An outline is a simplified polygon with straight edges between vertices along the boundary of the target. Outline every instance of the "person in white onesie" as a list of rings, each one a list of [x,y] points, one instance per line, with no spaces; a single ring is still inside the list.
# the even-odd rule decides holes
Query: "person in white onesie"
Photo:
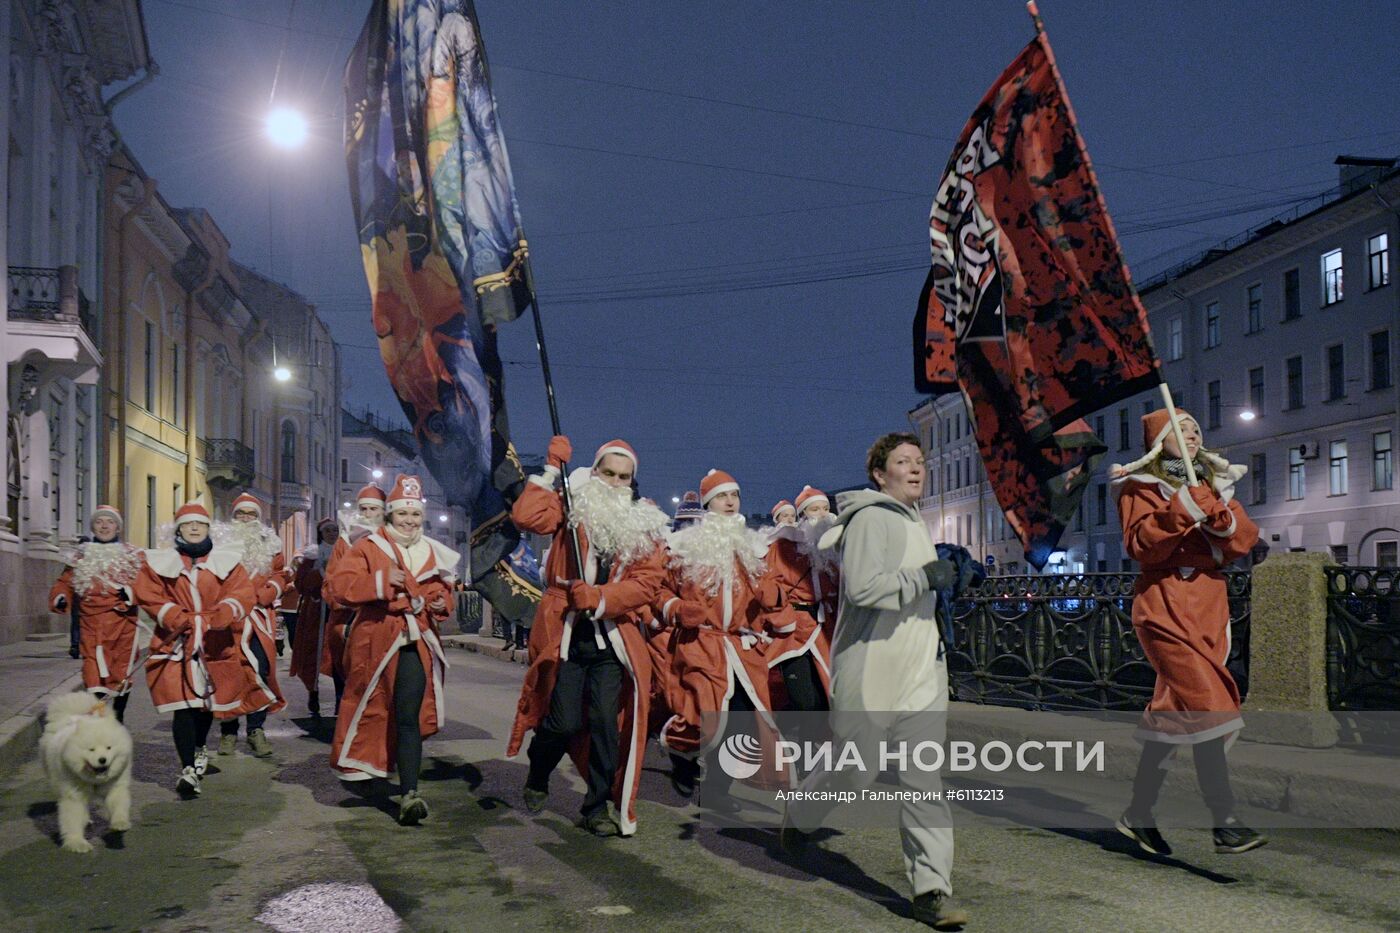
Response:
[[[947,670],[936,613],[937,591],[953,585],[958,572],[951,562],[938,559],[935,545],[915,506],[924,486],[923,453],[915,435],[891,434],[879,437],[867,455],[867,474],[878,490],[859,490],[838,495],[838,523],[819,541],[823,550],[840,546],[842,565],[841,598],[832,650],[831,725],[836,748],[855,743],[868,770],[813,771],[801,787],[805,794],[789,808],[782,834],[783,849],[798,856],[835,803],[818,799],[831,790],[859,790],[873,783],[879,773],[880,743],[944,742],[948,701]],[[905,802],[901,807],[900,832],[905,864],[913,895],[912,916],[937,929],[956,929],[968,921],[966,913],[952,905],[953,836],[951,814],[941,795],[938,801]],[[899,772],[903,788],[916,791],[942,791],[938,772],[909,768]]]

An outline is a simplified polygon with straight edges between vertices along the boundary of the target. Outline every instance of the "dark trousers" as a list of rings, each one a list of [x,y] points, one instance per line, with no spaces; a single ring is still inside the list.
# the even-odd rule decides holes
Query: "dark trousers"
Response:
[[[420,712],[426,691],[426,674],[415,644],[411,643],[400,648],[394,686],[394,712],[396,732],[396,760],[401,793],[417,790],[421,766],[423,741],[420,729]]]
[[[731,715],[725,717],[725,726],[723,735],[706,757],[705,774],[706,796],[717,796],[727,794],[734,780],[724,771],[717,758],[719,750],[727,739],[737,733],[753,733],[756,709],[749,696],[742,686],[735,684],[735,690],[728,703],[728,710]]]
[[[206,709],[183,708],[175,710],[172,719],[172,734],[182,767],[193,767],[196,749],[205,745],[213,720],[213,713]]]
[[[286,643],[290,644],[294,642],[294,636],[297,623],[297,614],[294,612],[279,612],[280,617],[286,634]]]
[[[258,637],[251,637],[250,642],[250,647],[257,663],[258,675],[266,683],[271,667],[270,661]],[[268,713],[266,709],[246,715],[247,731],[250,735],[255,730],[263,728]],[[238,717],[221,721],[220,728],[221,735],[236,735],[239,730],[239,722]]]
[[[605,807],[610,796],[619,757],[618,711],[623,669],[610,646],[600,649],[594,640],[592,624],[575,627],[568,660],[561,662],[547,714],[536,730],[529,749],[530,770],[527,784],[532,790],[547,791],[549,776],[567,752],[570,739],[588,726],[590,737],[586,794],[581,811],[586,818]]]
[[[78,601],[74,600],[70,610],[70,647],[75,649],[79,648],[81,631]]]
[[[1194,762],[1199,787],[1217,826],[1222,826],[1233,811],[1234,802],[1225,751],[1225,740],[1220,738],[1192,746]],[[1171,753],[1173,746],[1164,742],[1146,741],[1143,748],[1134,782],[1133,798],[1128,810],[1133,815],[1146,820],[1156,802],[1166,775],[1163,765]]]

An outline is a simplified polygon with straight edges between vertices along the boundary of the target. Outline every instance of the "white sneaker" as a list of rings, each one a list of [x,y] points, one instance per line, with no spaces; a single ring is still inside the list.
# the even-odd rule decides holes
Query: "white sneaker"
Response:
[[[209,756],[208,750],[206,746],[201,746],[195,751],[193,770],[196,775],[201,778],[204,776],[208,768]]]
[[[194,767],[184,767],[175,787],[182,798],[189,799],[199,796],[201,792],[201,778]]]

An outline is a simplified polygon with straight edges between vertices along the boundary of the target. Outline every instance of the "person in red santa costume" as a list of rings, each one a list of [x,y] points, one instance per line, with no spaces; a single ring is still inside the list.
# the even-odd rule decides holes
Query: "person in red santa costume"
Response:
[[[257,602],[248,615],[226,630],[210,634],[206,639],[207,666],[217,690],[213,702],[214,717],[220,720],[219,754],[226,757],[235,753],[240,717],[247,716],[247,741],[256,758],[270,758],[273,750],[263,727],[269,713],[281,710],[285,705],[272,660],[277,630],[276,605],[291,584],[291,575],[285,566],[281,537],[262,521],[265,506],[258,498],[245,491],[232,501],[232,523],[216,528],[218,544],[239,550],[243,556],[242,565],[252,582]]]
[[[796,525],[796,510],[792,502],[786,499],[780,499],[770,511],[770,516],[773,521],[775,529]]]
[[[99,505],[89,520],[94,541],[81,545],[64,558],[67,566],[49,592],[49,610],[68,615],[76,602],[80,621],[80,651],[84,688],[98,698],[111,698],[116,718],[122,722],[132,684],[131,679],[138,655],[138,614],[131,587],[144,562],[142,551],[120,540],[123,523],[119,510],[109,505]]]
[[[308,709],[315,718],[320,719],[319,687],[321,674],[326,672],[327,619],[329,610],[322,592],[329,564],[339,537],[339,528],[335,519],[325,517],[317,525],[317,542],[303,551],[294,576],[294,586],[299,596],[297,624],[295,628],[289,673],[302,681],[308,693]]]
[[[211,633],[228,630],[254,607],[256,600],[253,584],[241,562],[244,555],[234,548],[216,548],[210,534],[211,518],[201,499],[183,504],[175,515],[173,547],[145,551],[146,561],[132,588],[136,604],[157,622],[146,664],[148,686],[157,712],[172,712],[172,733],[182,768],[176,790],[187,799],[199,795],[208,760],[206,741],[213,719],[211,704],[217,692],[206,667],[205,642]]]
[[[768,544],[764,535],[747,528],[742,512],[739,483],[727,472],[712,469],[700,482],[700,497],[706,513],[701,521],[672,535],[669,542],[671,557],[659,600],[660,617],[678,628],[672,647],[671,717],[661,730],[660,743],[673,757],[672,783],[682,796],[692,795],[700,769],[697,759],[708,755],[724,738],[729,711],[755,711],[771,726],[767,663],[764,654],[764,618],[782,607],[785,600],[775,572],[763,563]],[[719,767],[709,769],[706,805],[730,809],[727,775]]]
[[[360,538],[330,571],[332,593],[357,614],[345,647],[347,681],[331,751],[331,763],[341,780],[352,781],[386,778],[397,769],[400,784],[399,823],[414,826],[428,817],[428,806],[417,791],[423,740],[435,734],[446,721],[445,677],[447,666],[437,627],[448,617],[460,555],[423,534],[425,500],[418,477],[399,476],[386,502],[387,524]]]
[[[341,532],[336,539],[326,563],[326,572],[321,589],[321,596],[325,606],[325,627],[322,639],[321,674],[331,676],[335,691],[335,711],[338,716],[346,678],[345,648],[348,631],[356,613],[338,597],[331,582],[335,565],[361,538],[383,528],[387,496],[384,490],[374,484],[368,484],[357,492],[355,514],[341,514]]]
[[[1145,456],[1132,463],[1111,468],[1127,554],[1142,565],[1133,592],[1131,622],[1156,676],[1154,692],[1135,735],[1144,743],[1130,803],[1115,826],[1148,853],[1166,856],[1171,852],[1151,816],[1174,749],[1191,745],[1198,782],[1214,821],[1213,839],[1217,853],[1241,853],[1264,845],[1267,838],[1237,821],[1225,752],[1242,727],[1239,690],[1226,665],[1230,649],[1228,590],[1222,568],[1251,551],[1260,532],[1232,493],[1247,470],[1204,448],[1199,424],[1185,411],[1177,409],[1180,443],[1165,408],[1142,416]],[[1192,486],[1186,471],[1187,457],[1192,461],[1198,482]]]
[[[529,480],[512,508],[512,521],[523,530],[554,537],[544,569],[548,584],[537,609],[529,643],[529,663],[507,752],[518,755],[526,731],[535,731],[528,750],[530,768],[523,794],[527,810],[537,814],[546,804],[550,776],[565,754],[570,752],[588,787],[581,809],[583,827],[598,836],[633,835],[636,827],[635,804],[646,744],[652,664],[640,626],[646,619],[645,610],[659,592],[665,565],[664,542],[670,519],[654,505],[634,498],[632,485],[639,465],[635,450],[622,439],[611,440],[597,449],[591,468],[578,470],[568,479],[573,510],[566,516],[561,494],[553,488],[573,452],[567,437],[557,436],[550,441],[545,471]],[[574,549],[574,534],[582,551],[581,571]],[[616,804],[616,820],[607,812],[610,798]]]
[[[828,500],[823,492],[806,485],[797,498],[793,524],[778,524],[769,534],[770,545],[765,559],[777,575],[787,597],[788,606],[767,618],[767,630],[775,641],[765,651],[770,668],[779,671],[787,695],[788,709],[804,712],[829,710],[830,660],[829,640],[822,626],[823,608],[818,596],[832,560],[815,546],[821,532],[830,526]]]

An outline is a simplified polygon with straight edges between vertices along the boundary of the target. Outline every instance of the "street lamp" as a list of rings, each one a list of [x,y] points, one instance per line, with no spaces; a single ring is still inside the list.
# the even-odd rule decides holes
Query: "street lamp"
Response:
[[[270,111],[267,116],[265,126],[268,137],[277,146],[284,149],[299,149],[307,140],[309,133],[307,120],[300,112],[288,107],[279,107]]]
[[[1238,417],[1243,421],[1248,422],[1253,421],[1256,417],[1256,416],[1253,410],[1247,408],[1240,412]]]
[[[291,378],[291,372],[286,366],[278,366],[274,369],[273,374],[274,378],[279,382],[288,382]]]
[[[447,514],[440,514],[438,517],[438,521],[441,523],[446,523],[449,518]]]
[[[376,468],[371,471],[372,478],[377,480],[382,478],[384,474],[381,469]]]
[[[679,496],[672,496],[671,501],[673,505],[679,505],[681,500]]]

